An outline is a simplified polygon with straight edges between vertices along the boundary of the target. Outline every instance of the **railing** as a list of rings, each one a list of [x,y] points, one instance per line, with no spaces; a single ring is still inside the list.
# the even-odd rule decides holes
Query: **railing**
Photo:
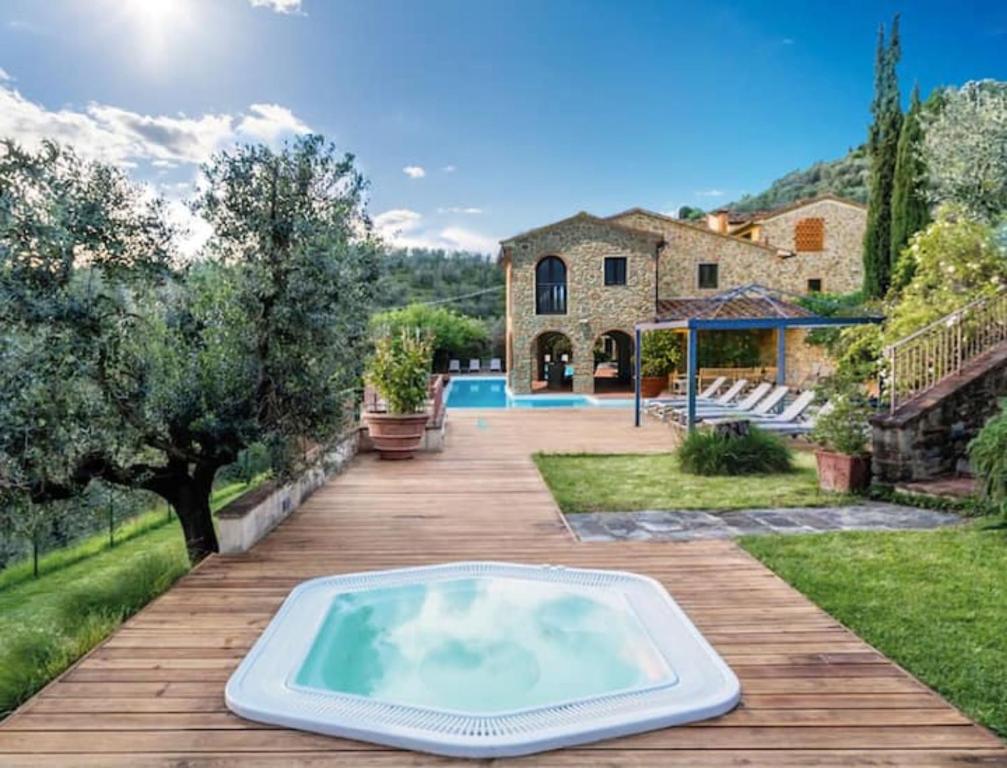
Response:
[[[1007,339],[1007,292],[1002,290],[995,295],[974,301],[886,348],[888,388],[892,413],[902,405],[925,392],[947,377],[959,373],[967,362]]]

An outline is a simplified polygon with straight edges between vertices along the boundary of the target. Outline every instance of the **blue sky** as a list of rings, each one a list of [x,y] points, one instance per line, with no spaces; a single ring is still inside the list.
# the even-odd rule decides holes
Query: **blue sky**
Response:
[[[3,0],[0,4],[0,132],[30,143],[45,135],[76,143],[84,152],[116,162],[178,201],[191,191],[199,161],[218,148],[239,140],[277,141],[302,130],[320,131],[354,154],[372,183],[370,210],[388,238],[407,244],[494,249],[495,240],[582,210],[605,214],[638,205],[669,212],[684,204],[711,208],[764,186],[789,170],[841,155],[865,137],[877,26],[901,10],[904,54],[900,73],[906,93],[915,80],[924,89],[981,78],[1007,79],[1007,3],[997,0],[830,1],[630,2],[579,0],[71,0]]]

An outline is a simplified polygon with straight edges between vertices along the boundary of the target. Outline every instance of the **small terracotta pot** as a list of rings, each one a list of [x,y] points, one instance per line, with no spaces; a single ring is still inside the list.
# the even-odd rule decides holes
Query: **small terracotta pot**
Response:
[[[365,414],[370,437],[382,460],[403,460],[413,458],[416,450],[421,446],[429,414],[423,413],[401,415],[373,412]]]
[[[821,490],[843,493],[859,492],[865,490],[869,486],[871,469],[869,458],[819,450],[816,454],[819,482]]]
[[[658,377],[643,376],[641,379],[641,396],[644,398],[654,398],[659,396],[664,390],[668,383],[668,376],[656,376]]]

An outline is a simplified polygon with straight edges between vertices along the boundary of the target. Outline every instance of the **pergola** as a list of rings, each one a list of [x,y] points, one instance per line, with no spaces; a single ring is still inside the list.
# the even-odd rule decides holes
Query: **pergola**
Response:
[[[700,331],[776,330],[777,384],[786,382],[786,330],[792,328],[809,328],[866,324],[881,322],[881,317],[828,317],[818,315],[783,297],[787,294],[756,284],[750,284],[709,297],[662,300],[658,303],[656,320],[635,324],[635,426],[641,426],[641,346],[643,333],[656,330],[676,330],[687,332],[687,387],[686,404],[688,429],[692,431],[696,422],[698,335]]]

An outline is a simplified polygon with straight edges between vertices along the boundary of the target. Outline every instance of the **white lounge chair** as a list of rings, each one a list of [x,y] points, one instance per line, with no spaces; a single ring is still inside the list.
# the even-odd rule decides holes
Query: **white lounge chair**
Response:
[[[461,364],[459,360],[454,359],[449,360],[449,364],[448,373],[461,373]]]
[[[697,396],[697,402],[703,401],[708,403],[712,402],[717,393],[726,382],[726,377],[721,376],[716,378],[710,385]],[[663,406],[679,406],[687,402],[687,397],[676,396],[669,398],[658,398],[648,399],[648,403],[652,403]]]
[[[492,358],[490,362],[489,368],[490,372],[502,372],[502,366],[500,358]]]
[[[481,373],[481,359],[470,359],[468,369],[468,373]]]
[[[826,414],[834,408],[831,401],[825,403],[817,412],[810,415],[805,419],[800,419],[800,414],[793,419],[789,420],[782,419],[786,412],[782,413],[776,418],[753,421],[758,427],[778,435],[799,436],[807,434],[813,429],[819,416]],[[795,402],[788,410],[798,403],[796,399]]]
[[[697,404],[697,415],[704,413],[708,415],[718,413],[746,413],[752,411],[771,391],[772,385],[763,381],[737,403],[732,406],[721,406],[709,404]],[[680,414],[684,414],[687,406],[676,406],[675,410]]]
[[[722,395],[712,400],[706,400],[701,403],[706,405],[727,407],[734,403],[748,383],[747,379],[742,378],[737,381]],[[666,418],[669,412],[681,410],[683,406],[676,404],[671,404],[661,402],[648,405],[648,411],[662,419]],[[698,397],[697,403],[701,402]],[[768,391],[768,384],[765,390]]]
[[[778,385],[770,393],[753,405],[746,409],[742,409],[742,404],[735,408],[711,407],[705,407],[697,409],[697,418],[706,419],[728,418],[735,415],[741,418],[752,416],[764,416],[768,415],[781,404],[789,393],[789,388],[783,385]],[[747,397],[744,405],[749,405]]]

